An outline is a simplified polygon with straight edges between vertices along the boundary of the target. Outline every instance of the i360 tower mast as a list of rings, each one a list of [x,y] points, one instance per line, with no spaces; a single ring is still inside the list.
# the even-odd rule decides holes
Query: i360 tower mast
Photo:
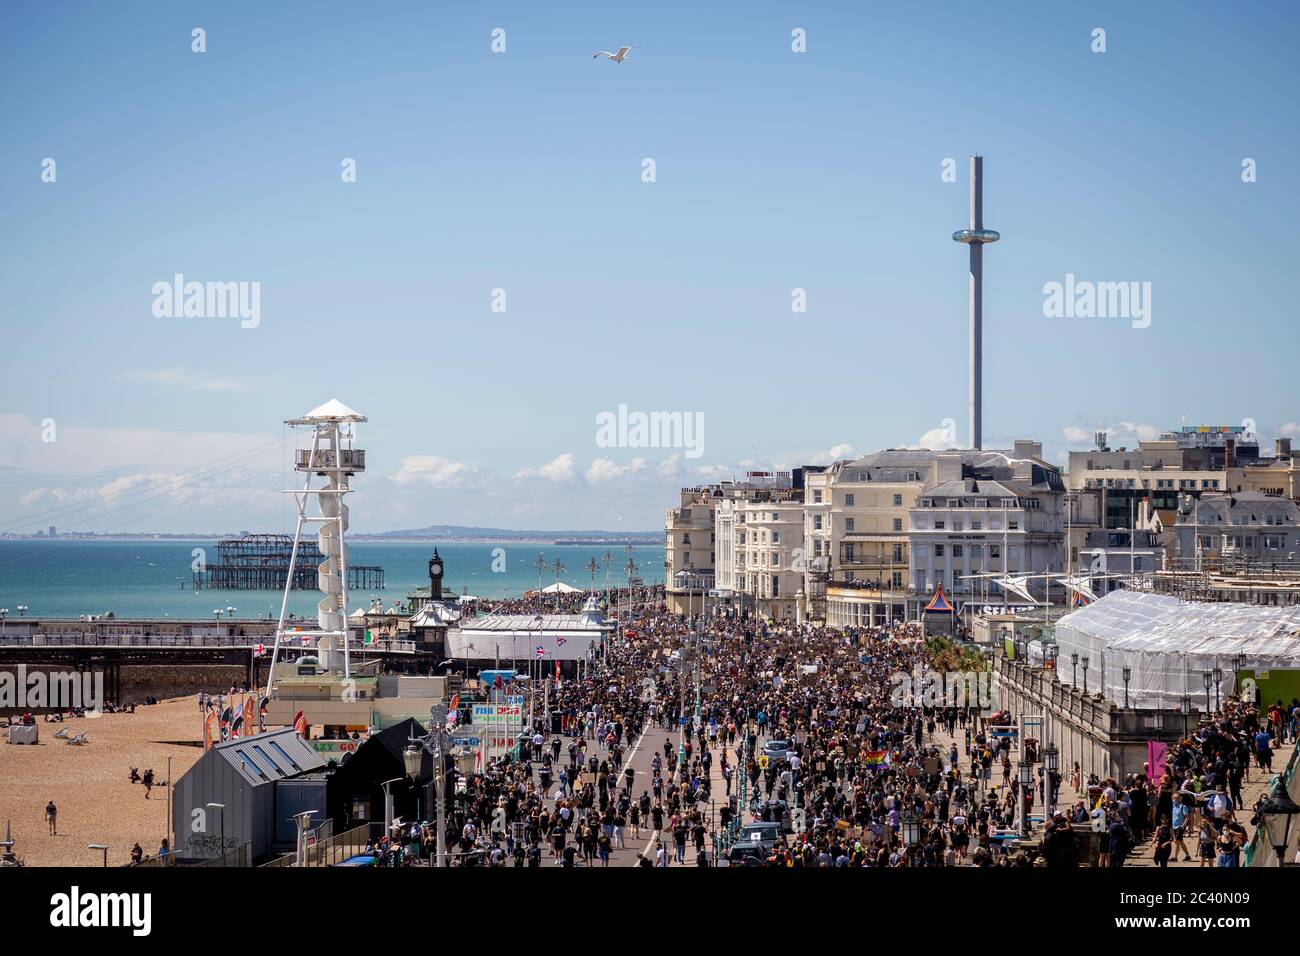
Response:
[[[302,489],[285,492],[294,495],[297,511],[297,521],[267,684],[273,688],[278,654],[286,635],[285,622],[288,602],[304,529],[316,525],[319,549],[324,559],[318,567],[318,586],[323,595],[318,604],[317,629],[293,632],[296,638],[316,639],[320,662],[330,673],[350,678],[347,577],[348,561],[345,537],[348,526],[348,509],[343,497],[349,492],[349,478],[365,468],[365,452],[352,447],[354,424],[368,419],[336,400],[331,400],[299,418],[285,421],[290,427],[311,429],[311,446],[295,450],[295,470],[305,475]],[[323,479],[320,487],[312,488],[313,479]]]
[[[984,228],[982,180],[983,157],[976,155],[970,157],[969,228],[954,232],[952,239],[969,245],[969,357],[970,367],[969,390],[969,435],[972,449],[982,449],[982,245],[1000,240],[1000,234],[996,231]]]

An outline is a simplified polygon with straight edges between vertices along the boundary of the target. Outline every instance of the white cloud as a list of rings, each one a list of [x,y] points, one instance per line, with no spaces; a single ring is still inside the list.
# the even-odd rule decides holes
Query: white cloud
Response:
[[[552,481],[568,481],[575,477],[577,469],[575,457],[572,453],[563,453],[550,461],[535,468],[527,468],[516,472],[515,478],[539,477]]]
[[[54,442],[44,441],[42,424],[18,414],[0,414],[0,467],[12,467],[43,475],[88,475],[122,469],[135,473],[188,469],[205,462],[228,461],[227,466],[256,459],[260,466],[280,461],[280,453],[274,447],[280,435],[165,430],[144,428],[101,428],[81,426],[60,420],[55,421]]]
[[[611,460],[600,458],[593,460],[586,473],[586,479],[590,482],[599,482],[627,476],[640,471],[646,466],[646,459],[640,457],[633,459],[627,466],[620,466]]]
[[[1281,425],[1275,430],[1275,434],[1280,437],[1296,437],[1300,436],[1300,423],[1292,422],[1288,422]]]
[[[129,381],[158,385],[184,388],[194,391],[244,392],[261,390],[263,386],[242,379],[213,375],[181,367],[135,370],[127,372],[124,377]]]
[[[404,458],[400,469],[392,478],[398,484],[406,484],[418,481],[426,482],[433,485],[448,485],[457,483],[467,477],[470,472],[469,466],[434,455],[417,455]]]

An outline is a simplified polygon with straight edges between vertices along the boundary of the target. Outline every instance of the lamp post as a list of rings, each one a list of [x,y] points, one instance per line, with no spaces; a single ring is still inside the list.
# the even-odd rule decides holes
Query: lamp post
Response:
[[[558,614],[561,609],[560,578],[562,574],[566,569],[558,557],[554,561],[552,569],[555,576],[556,584],[556,610]]]
[[[916,818],[913,807],[909,804],[902,816],[902,821],[903,838],[905,846],[910,847],[916,846],[919,842],[919,824]]]
[[[1131,668],[1125,665],[1122,669],[1122,677],[1124,684],[1124,708],[1129,709],[1129,684],[1131,676]]]
[[[384,793],[384,834],[391,836],[392,827],[394,818],[394,805],[391,790],[389,789],[392,784],[402,781],[405,777],[398,777],[380,783]]]
[[[1210,691],[1212,680],[1212,674],[1208,671],[1204,671],[1202,677],[1202,681],[1206,697],[1206,712],[1209,713],[1211,709],[1210,704]]]
[[[1020,786],[1018,824],[1021,836],[1026,838],[1030,833],[1028,814],[1028,799],[1029,789],[1032,784],[1032,764],[1023,758],[1018,761],[1018,781]]]
[[[1059,770],[1059,750],[1053,741],[1047,745],[1044,751],[1045,779],[1044,794],[1044,819],[1045,823],[1052,815],[1054,799],[1054,776]]]
[[[1215,712],[1218,713],[1221,709],[1221,687],[1223,679],[1223,670],[1216,664],[1213,673],[1213,679],[1215,694]]]
[[[1089,666],[1089,662],[1090,660],[1088,656],[1084,656],[1080,659],[1083,666],[1083,692],[1086,697],[1087,695],[1087,673]]]
[[[1186,738],[1188,734],[1188,720],[1191,710],[1191,700],[1189,695],[1185,694],[1180,699],[1179,709],[1183,719],[1183,737]]]
[[[306,864],[307,833],[311,830],[311,819],[316,810],[306,810],[294,815],[298,825],[296,855],[296,865],[303,868]]]
[[[446,704],[440,703],[430,708],[431,718],[429,732],[424,738],[411,738],[403,754],[404,766],[408,777],[413,781],[418,778],[424,753],[429,753],[433,759],[434,771],[430,783],[431,787],[436,787],[437,867],[443,868],[447,867],[445,813],[444,756],[447,749],[446,723],[448,711]]]
[[[1286,789],[1284,775],[1276,775],[1273,779],[1271,792],[1267,798],[1258,808],[1262,828],[1277,856],[1279,867],[1286,867],[1285,853],[1290,846],[1297,814],[1300,814],[1300,806],[1293,801]]]
[[[225,859],[226,847],[224,827],[224,811],[226,805],[214,802],[207,802],[205,808],[212,809],[216,809],[220,811],[220,830],[219,834],[222,865],[225,866]]]
[[[1072,686],[1078,687],[1077,676],[1077,667],[1079,660],[1079,656],[1077,652],[1071,652],[1072,674]]]

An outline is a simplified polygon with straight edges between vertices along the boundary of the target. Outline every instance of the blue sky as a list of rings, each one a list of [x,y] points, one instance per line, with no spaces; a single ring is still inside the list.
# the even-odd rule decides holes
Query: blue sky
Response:
[[[130,3],[0,7],[0,205],[4,399],[0,406],[0,531],[55,524],[104,530],[277,528],[283,519],[277,459],[187,483],[184,470],[282,437],[281,420],[336,396],[371,417],[361,434],[372,466],[352,506],[359,531],[436,523],[657,528],[675,487],[756,465],[786,465],[919,442],[950,417],[965,441],[966,251],[948,238],[966,219],[966,156],[985,155],[985,222],[1004,236],[985,256],[985,445],[1036,436],[1056,458],[1100,426],[1129,441],[1179,423],[1258,421],[1262,439],[1300,431],[1290,398],[1298,272],[1290,260],[1299,208],[1293,3],[724,4]],[[703,413],[705,456],[595,446],[595,415],[618,407]],[[1066,277],[1152,283],[1152,323],[1043,317],[1043,284]],[[153,316],[151,285],[178,272],[195,281],[260,281],[261,323]],[[165,492],[131,511],[114,496],[154,484]],[[591,53],[638,44],[624,64],[592,59]],[[1244,157],[1257,160],[1258,182],[1240,181]],[[340,163],[355,158],[358,182],[341,183]],[[806,289],[807,313],[791,313],[793,288]],[[206,29],[207,53],[191,52],[193,28]],[[791,52],[792,29],[806,30],[807,53]],[[1106,53],[1090,50],[1093,28],[1106,29]],[[44,158],[56,159],[57,182],[40,181]],[[492,29],[506,30],[506,53],[491,52]],[[57,422],[58,441],[39,441],[45,418]],[[947,157],[958,160],[957,183],[940,179]],[[495,288],[506,289],[506,312],[489,309]],[[645,157],[656,161],[656,182],[641,179]]]

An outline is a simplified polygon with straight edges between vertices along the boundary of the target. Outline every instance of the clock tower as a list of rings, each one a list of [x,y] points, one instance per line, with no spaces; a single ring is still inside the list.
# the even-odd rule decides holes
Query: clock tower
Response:
[[[430,583],[430,598],[434,601],[442,600],[442,587],[444,568],[443,563],[436,548],[433,557],[429,560],[428,568]]]

